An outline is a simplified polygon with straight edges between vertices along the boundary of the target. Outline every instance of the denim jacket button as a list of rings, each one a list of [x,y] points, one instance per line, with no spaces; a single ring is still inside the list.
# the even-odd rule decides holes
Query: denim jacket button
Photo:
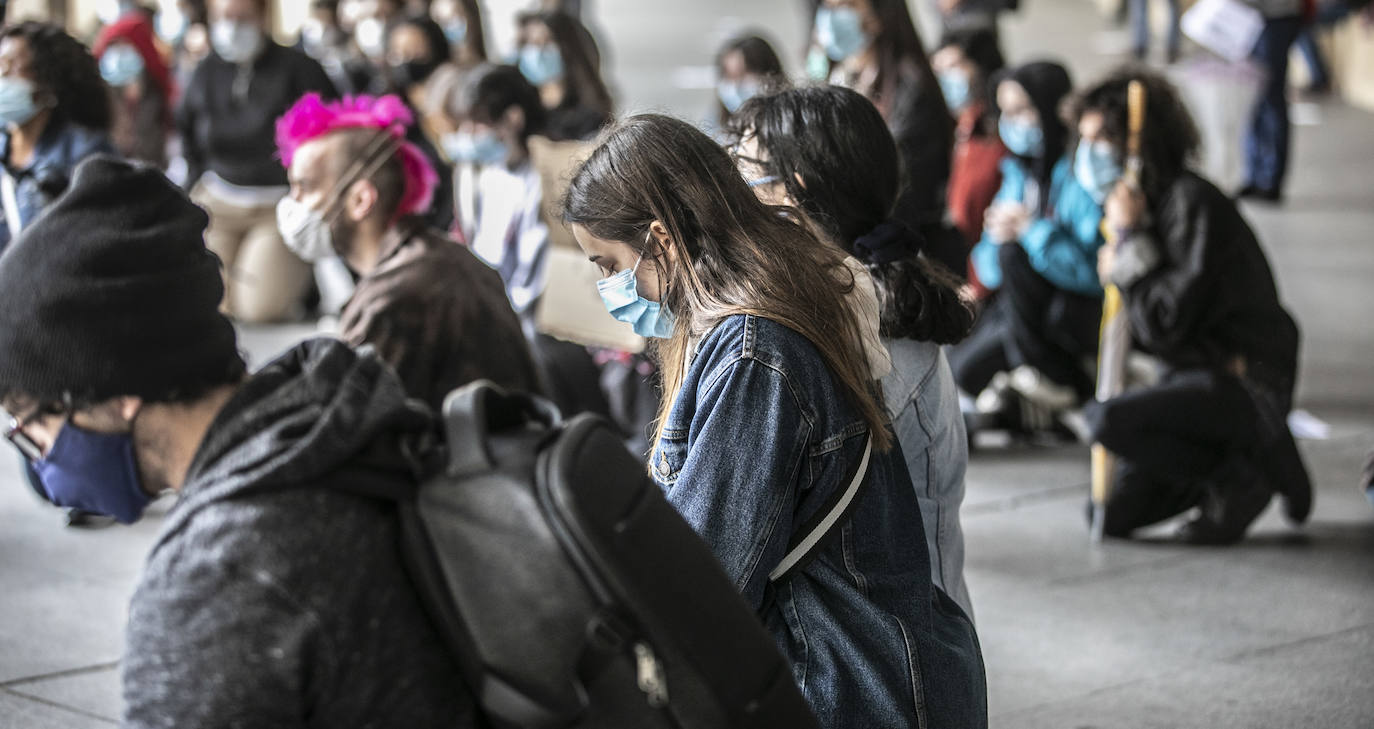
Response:
[[[657,466],[657,471],[661,476],[666,477],[670,474],[670,466],[664,453],[660,451],[660,455],[659,462]]]

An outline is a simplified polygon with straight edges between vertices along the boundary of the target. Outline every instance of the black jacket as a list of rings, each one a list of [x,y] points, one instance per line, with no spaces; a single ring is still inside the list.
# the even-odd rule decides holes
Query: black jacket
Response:
[[[398,377],[375,356],[357,353],[334,340],[313,340],[296,347],[245,382],[213,422],[192,463],[177,505],[168,513],[131,603],[125,654],[121,663],[126,706],[122,726],[132,729],[183,727],[336,727],[474,727],[474,703],[449,652],[427,617],[401,559],[399,518],[393,505],[328,489],[327,482],[365,450],[370,458],[398,446],[402,434],[432,432],[433,416],[415,401],[407,401]]]
[[[1175,368],[1196,367],[1223,370],[1236,355],[1244,358],[1249,378],[1264,385],[1288,402],[1296,379],[1299,331],[1295,322],[1281,304],[1269,263],[1255,236],[1231,200],[1210,183],[1191,173],[1184,173],[1150,206],[1155,220],[1149,234],[1160,257],[1156,267],[1124,288],[1132,335],[1137,344]]]
[[[279,158],[275,138],[275,123],[300,97],[313,90],[332,100],[336,95],[335,89],[319,63],[300,52],[268,41],[262,54],[246,69],[230,63],[212,52],[196,68],[186,88],[176,116],[188,165],[187,186],[194,185],[204,171],[211,170],[229,183],[249,187],[286,186],[288,178]]]
[[[919,231],[941,222],[945,213],[946,189],[952,164],[954,125],[943,97],[932,79],[924,78],[913,64],[898,65],[898,75],[890,88],[890,100],[886,104],[879,100],[879,109],[886,107],[886,119],[902,158],[904,185],[893,216]]]

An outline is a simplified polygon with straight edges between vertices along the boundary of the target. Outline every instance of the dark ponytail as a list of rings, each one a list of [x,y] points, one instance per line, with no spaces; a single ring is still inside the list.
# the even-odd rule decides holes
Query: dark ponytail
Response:
[[[749,100],[735,116],[734,133],[738,139],[755,137],[762,159],[752,161],[784,185],[788,195],[826,237],[866,264],[874,280],[882,308],[880,333],[886,337],[948,344],[962,340],[972,328],[974,316],[971,304],[961,293],[962,281],[922,253],[926,242],[920,234],[891,217],[902,183],[896,144],[879,112],[870,101],[852,90],[832,85],[787,90]]]

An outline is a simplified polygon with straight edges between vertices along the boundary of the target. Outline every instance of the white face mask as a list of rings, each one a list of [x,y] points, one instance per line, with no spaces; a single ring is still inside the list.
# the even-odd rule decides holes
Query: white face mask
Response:
[[[278,229],[287,247],[298,257],[304,261],[312,264],[336,255],[331,228],[322,211],[309,208],[288,195],[277,204],[276,213]]]
[[[211,43],[216,53],[226,61],[236,64],[248,63],[256,58],[262,50],[265,40],[261,29],[254,24],[225,21],[217,21],[211,25]]]
[[[355,39],[361,51],[370,58],[379,58],[385,54],[385,23],[379,18],[373,16],[359,21],[355,28]]]

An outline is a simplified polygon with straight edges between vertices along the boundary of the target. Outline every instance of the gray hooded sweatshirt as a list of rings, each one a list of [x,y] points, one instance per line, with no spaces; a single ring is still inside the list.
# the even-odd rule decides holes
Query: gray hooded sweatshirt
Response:
[[[167,518],[132,601],[122,670],[126,727],[275,729],[289,727],[474,727],[474,704],[407,576],[399,552],[399,522],[393,505],[328,489],[328,477],[358,452],[432,426],[431,416],[414,402],[407,402],[399,378],[378,359],[327,339],[301,344],[248,380],[216,418],[194,459],[179,501]]]

